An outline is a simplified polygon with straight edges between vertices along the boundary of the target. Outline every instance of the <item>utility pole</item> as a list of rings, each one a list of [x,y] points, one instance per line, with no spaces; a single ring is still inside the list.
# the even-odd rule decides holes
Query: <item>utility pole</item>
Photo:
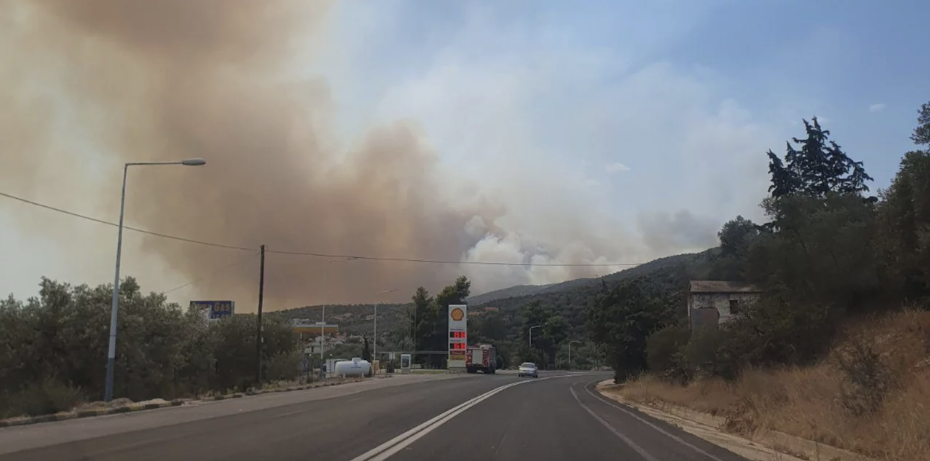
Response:
[[[376,293],[377,299],[374,305],[373,340],[373,347],[372,360],[375,361],[377,360],[377,312],[378,304],[380,300],[380,296],[384,294],[389,293],[396,291],[396,289],[392,288],[379,291]]]
[[[262,325],[263,294],[264,278],[265,254],[266,246],[261,244],[260,256],[260,280],[258,304],[256,339],[256,356],[257,360],[256,377],[256,385],[261,388],[262,376],[262,348],[263,344]]]

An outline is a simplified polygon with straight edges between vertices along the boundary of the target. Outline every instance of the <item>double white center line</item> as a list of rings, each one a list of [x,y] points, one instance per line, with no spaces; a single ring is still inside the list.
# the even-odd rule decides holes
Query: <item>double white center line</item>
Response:
[[[501,386],[467,401],[417,426],[353,459],[352,461],[384,461],[427,434],[473,406],[500,392],[512,387],[530,382],[534,382],[569,376],[556,376],[530,381],[521,381]]]

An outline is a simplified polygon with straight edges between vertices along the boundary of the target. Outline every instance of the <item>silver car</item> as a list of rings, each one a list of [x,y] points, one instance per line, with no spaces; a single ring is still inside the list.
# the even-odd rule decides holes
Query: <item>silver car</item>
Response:
[[[530,362],[524,362],[519,366],[518,373],[518,377],[531,376],[535,378],[538,378],[538,371],[537,367],[534,363]]]

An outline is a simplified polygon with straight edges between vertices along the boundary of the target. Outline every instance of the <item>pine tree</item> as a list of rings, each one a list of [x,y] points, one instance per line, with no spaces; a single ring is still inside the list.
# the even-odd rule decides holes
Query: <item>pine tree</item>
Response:
[[[786,153],[783,161],[769,149],[768,153],[771,182],[769,189],[771,196],[775,198],[796,193],[822,197],[831,192],[849,194],[861,193],[869,190],[866,182],[873,179],[865,172],[863,163],[852,160],[842,149],[840,145],[829,139],[830,131],[822,128],[817,118],[813,117],[811,121],[803,120],[807,137],[803,139],[795,138],[791,141],[800,147],[794,148],[790,142],[786,143]]]

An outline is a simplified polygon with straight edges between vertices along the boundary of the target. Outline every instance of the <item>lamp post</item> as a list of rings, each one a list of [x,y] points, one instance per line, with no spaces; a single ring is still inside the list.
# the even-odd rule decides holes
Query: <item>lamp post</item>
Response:
[[[380,298],[379,296],[374,305],[374,314],[373,337],[373,347],[372,360],[377,360],[377,309]],[[392,288],[383,290],[377,292],[376,295],[381,295],[393,292],[397,290]]]
[[[573,340],[568,342],[568,366],[569,372],[572,368],[571,351],[571,347],[572,343],[580,343],[582,342],[577,340]]]
[[[529,346],[531,350],[532,348],[532,333],[533,329],[542,327],[540,326],[542,325],[538,325],[534,326],[531,326],[529,329]]]
[[[325,363],[324,354],[324,341],[323,341],[325,333],[325,309],[326,305],[324,304],[322,307],[321,321],[320,350],[321,364]],[[344,261],[348,261],[357,259],[357,257],[352,256],[352,257],[332,259],[327,261],[327,268],[324,272],[324,286],[328,286],[328,264],[335,262]]]
[[[114,284],[112,297],[110,329],[107,362],[106,383],[104,401],[111,402],[113,395],[115,359],[119,294],[121,250],[127,178],[128,168],[132,166],[174,165],[193,166],[199,166],[207,164],[203,158],[193,158],[180,161],[164,162],[131,162],[124,165],[118,233],[118,239],[116,255]]]

